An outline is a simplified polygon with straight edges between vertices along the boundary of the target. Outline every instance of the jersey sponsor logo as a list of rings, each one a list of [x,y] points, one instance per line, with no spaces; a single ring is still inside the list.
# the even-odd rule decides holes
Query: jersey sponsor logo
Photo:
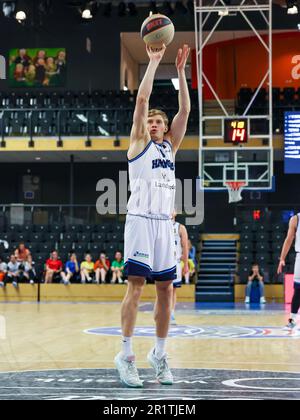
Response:
[[[175,170],[175,166],[173,162],[172,162],[168,159],[156,159],[152,160],[152,169],[156,169],[162,167],[160,168],[168,169],[168,168],[173,171]]]
[[[179,326],[171,326],[169,333],[169,337],[174,338],[188,338],[211,339],[211,338],[218,339],[252,339],[250,338],[259,339],[280,338],[284,339],[293,338],[291,339],[300,338],[300,331],[297,330],[291,331],[287,329],[278,327],[252,327],[230,326],[204,326],[202,327],[178,325]],[[84,331],[89,334],[113,336],[119,336],[123,334],[120,327],[105,327],[101,328],[95,328]],[[148,327],[136,327],[135,332],[135,336],[140,337],[151,338],[155,336],[156,332],[155,327]]]
[[[147,259],[149,258],[149,254],[138,252],[140,251],[136,251],[133,255],[135,257],[145,258]]]

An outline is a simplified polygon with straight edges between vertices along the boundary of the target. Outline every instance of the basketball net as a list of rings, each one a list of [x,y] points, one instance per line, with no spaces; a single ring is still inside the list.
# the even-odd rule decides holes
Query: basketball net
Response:
[[[228,190],[229,196],[229,203],[231,203],[238,202],[242,200],[242,196],[241,194],[242,192],[244,187],[246,186],[246,182],[242,181],[227,181],[225,184]]]

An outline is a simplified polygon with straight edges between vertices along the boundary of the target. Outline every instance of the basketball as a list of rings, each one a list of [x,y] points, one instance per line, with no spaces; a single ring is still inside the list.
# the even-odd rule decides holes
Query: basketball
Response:
[[[172,22],[167,16],[160,14],[151,14],[143,23],[141,29],[141,36],[144,41],[148,46],[156,48],[160,48],[163,44],[168,45],[172,42],[174,35],[175,30]]]

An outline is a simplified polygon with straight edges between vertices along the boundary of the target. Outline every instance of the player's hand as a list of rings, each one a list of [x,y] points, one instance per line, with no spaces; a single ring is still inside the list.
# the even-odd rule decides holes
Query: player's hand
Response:
[[[283,267],[285,267],[285,260],[280,260],[278,267],[277,273],[278,275],[282,273],[283,271]]]
[[[189,45],[185,44],[184,43],[183,48],[181,48],[179,49],[177,54],[176,61],[176,67],[178,71],[183,71],[185,68],[190,51]]]
[[[188,272],[189,274],[189,265],[188,264],[184,264],[183,271],[183,276],[185,276]]]
[[[146,44],[146,49],[149,59],[154,62],[160,63],[165,53],[166,49],[166,47],[164,43],[161,48],[154,48],[147,45]]]

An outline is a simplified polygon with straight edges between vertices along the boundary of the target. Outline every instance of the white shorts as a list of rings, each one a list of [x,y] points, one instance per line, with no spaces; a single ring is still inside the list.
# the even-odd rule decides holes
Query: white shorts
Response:
[[[131,215],[127,215],[125,227],[124,248],[125,274],[129,276],[136,276],[152,278],[155,281],[161,281],[174,280],[176,276],[175,240],[173,224],[171,220],[162,220],[152,219],[140,216]]]
[[[176,278],[177,279],[173,280],[173,287],[176,288],[180,288],[182,285],[182,271],[181,262],[177,262],[176,269]]]

